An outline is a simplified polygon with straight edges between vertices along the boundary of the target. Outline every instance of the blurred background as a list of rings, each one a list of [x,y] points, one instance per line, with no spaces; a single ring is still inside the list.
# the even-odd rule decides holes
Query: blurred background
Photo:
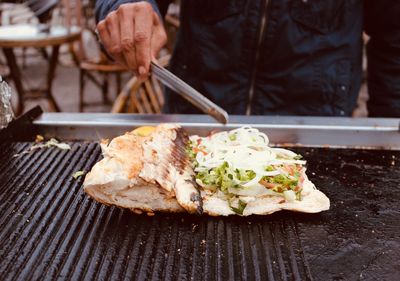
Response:
[[[96,25],[94,12],[95,0],[31,0],[27,1],[2,1],[0,5],[0,46],[2,50],[0,57],[0,75],[12,86],[14,94],[12,102],[17,115],[22,113],[39,104],[46,111],[78,112],[149,113],[160,113],[164,100],[161,85],[155,78],[151,77],[143,83],[138,81],[130,71],[115,64],[102,53],[95,34]],[[160,63],[167,65],[179,27],[179,0],[170,5],[164,22],[168,35],[168,42],[165,48],[160,52]],[[358,106],[352,115],[356,117],[367,117],[366,103],[368,96],[365,81],[361,87]]]

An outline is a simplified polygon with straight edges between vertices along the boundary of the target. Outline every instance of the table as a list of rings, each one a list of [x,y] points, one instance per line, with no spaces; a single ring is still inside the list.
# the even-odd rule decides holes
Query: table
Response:
[[[19,24],[18,25],[0,26],[0,46],[3,50],[7,60],[10,69],[11,75],[16,87],[19,99],[18,105],[16,111],[17,115],[23,112],[24,106],[24,100],[32,98],[36,98],[43,97],[47,99],[50,105],[51,110],[59,112],[60,109],[53,96],[52,91],[52,84],[58,60],[59,50],[60,46],[65,43],[69,43],[80,39],[81,29],[76,26],[67,27],[61,26],[53,26],[49,27],[45,25]],[[25,48],[32,47],[39,48],[52,47],[52,52],[49,61],[49,65],[47,75],[46,89],[33,89],[27,90],[22,86],[21,73],[14,54],[13,48]]]

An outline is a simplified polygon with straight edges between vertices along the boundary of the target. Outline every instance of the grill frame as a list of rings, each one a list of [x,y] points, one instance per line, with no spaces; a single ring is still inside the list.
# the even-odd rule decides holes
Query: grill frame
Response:
[[[211,130],[228,130],[243,126],[252,126],[268,134],[272,143],[288,146],[328,147],[361,148],[386,150],[391,149],[400,150],[400,132],[399,119],[391,118],[358,118],[332,117],[266,116],[230,116],[230,124],[222,125],[213,121],[210,117],[203,115],[162,115],[118,114],[96,113],[45,113],[34,122],[35,131],[40,133],[47,137],[58,137],[65,140],[86,140],[97,141],[103,138],[113,138],[139,126],[154,125],[165,122],[175,122],[181,124],[189,134],[207,135]]]

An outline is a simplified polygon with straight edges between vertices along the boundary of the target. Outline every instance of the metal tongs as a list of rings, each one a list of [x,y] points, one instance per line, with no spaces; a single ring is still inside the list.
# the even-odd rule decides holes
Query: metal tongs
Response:
[[[151,64],[152,73],[166,86],[173,90],[205,113],[211,116],[221,123],[225,125],[228,121],[228,115],[226,111],[211,101],[203,95],[194,89],[182,80],[166,69],[155,62],[152,61]]]

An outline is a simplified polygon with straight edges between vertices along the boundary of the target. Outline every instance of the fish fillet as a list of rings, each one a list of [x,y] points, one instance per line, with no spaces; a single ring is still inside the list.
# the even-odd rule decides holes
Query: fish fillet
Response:
[[[85,178],[84,191],[97,201],[107,205],[112,205],[130,209],[136,212],[144,211],[150,213],[155,211],[176,212],[202,213],[202,200],[196,184],[193,180],[193,173],[185,148],[189,140],[182,128],[173,124],[166,124],[158,127],[150,136],[143,137],[131,132],[113,139],[109,144],[104,143],[101,145],[104,158],[95,165]]]

